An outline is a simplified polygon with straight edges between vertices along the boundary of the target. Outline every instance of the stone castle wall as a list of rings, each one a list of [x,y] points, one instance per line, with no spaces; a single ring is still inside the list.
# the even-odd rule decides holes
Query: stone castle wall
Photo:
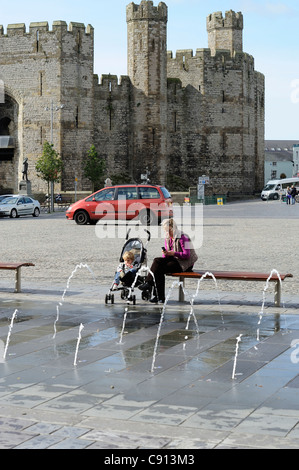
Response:
[[[151,1],[142,0],[140,5],[130,4],[127,8],[128,40],[128,76],[102,75],[101,80],[93,73],[94,53],[93,27],[77,23],[54,22],[51,30],[46,22],[30,24],[28,33],[24,24],[8,25],[6,34],[0,26],[0,77],[5,87],[5,103],[0,105],[0,136],[8,132],[14,140],[13,159],[0,147],[0,187],[17,189],[21,175],[23,158],[29,159],[29,175],[34,192],[45,191],[45,183],[35,174],[35,164],[42,151],[44,141],[53,139],[54,146],[64,161],[63,181],[56,190],[73,190],[76,176],[78,180],[78,190],[90,190],[90,183],[83,177],[82,166],[91,145],[95,145],[99,154],[105,158],[109,175],[131,174],[132,181],[139,181],[146,167],[150,170],[153,183],[173,184],[175,178],[187,186],[196,184],[198,177],[206,173],[211,179],[210,191],[221,193],[259,190],[263,184],[264,138],[264,76],[254,70],[254,58],[242,51],[243,18],[241,13],[227,12],[224,18],[219,12],[209,15],[207,22],[209,49],[185,50],[167,53],[167,6],[161,2],[156,8]]]
[[[262,185],[263,170],[262,170],[264,146],[264,76],[254,71],[254,61],[252,56],[240,52],[233,55],[228,51],[217,51],[213,57],[210,49],[197,49],[195,56],[191,50],[178,50],[175,57],[169,51],[168,62],[169,92],[168,96],[169,110],[168,149],[172,157],[171,163],[176,165],[176,173],[181,166],[185,179],[191,178],[195,168],[201,167],[199,176],[205,174],[211,177],[214,192],[241,191],[249,191]]]
[[[27,33],[24,24],[8,25],[6,34],[0,28],[0,77],[4,84],[6,99],[5,105],[0,105],[0,116],[7,116],[7,104],[11,100],[14,104],[14,116],[10,124],[14,129],[13,134],[15,146],[14,160],[11,164],[13,178],[8,176],[7,167],[10,163],[0,159],[0,183],[5,180],[7,185],[17,191],[21,176],[23,159],[27,156],[29,164],[29,177],[36,192],[44,190],[45,185],[41,179],[36,176],[35,167],[37,158],[41,156],[44,140],[53,141],[54,147],[66,162],[62,188],[70,188],[76,172],[80,175],[82,164],[83,153],[90,145],[93,133],[93,30],[89,25],[86,30],[83,24],[71,23],[69,27],[62,20],[53,23],[51,32],[47,23],[31,23]]]

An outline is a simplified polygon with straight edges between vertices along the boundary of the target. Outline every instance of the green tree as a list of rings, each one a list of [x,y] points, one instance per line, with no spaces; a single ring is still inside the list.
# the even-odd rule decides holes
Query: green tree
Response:
[[[104,176],[106,167],[105,160],[101,157],[99,157],[94,145],[92,145],[88,153],[86,161],[83,168],[84,177],[90,180],[92,184],[92,193],[102,184],[102,180]]]
[[[110,175],[109,175],[112,181],[113,186],[114,185],[126,184],[130,184],[134,181],[132,181],[132,177],[129,173],[128,171],[124,171],[121,173],[114,173]]]
[[[63,163],[57,152],[53,147],[53,145],[46,141],[44,144],[42,156],[37,160],[36,167],[37,175],[41,178],[48,183],[48,196],[50,193],[50,188],[49,190],[50,183],[56,183],[60,181],[61,174],[63,169]]]

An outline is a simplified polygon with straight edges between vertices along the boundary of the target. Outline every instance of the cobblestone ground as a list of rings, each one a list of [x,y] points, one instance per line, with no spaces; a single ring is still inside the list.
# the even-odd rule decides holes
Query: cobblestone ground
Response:
[[[203,244],[197,251],[199,258],[194,268],[210,270],[244,270],[270,273],[273,268],[282,273],[291,272],[295,279],[285,281],[283,291],[287,294],[297,294],[299,267],[296,253],[299,228],[299,204],[288,206],[276,201],[270,202],[255,201],[251,202],[230,204],[223,206],[205,206],[203,220],[197,220],[195,228],[200,231],[203,222]],[[72,221],[67,221],[62,213],[48,215],[42,214],[37,220],[31,217],[14,220],[6,219],[0,220],[1,239],[1,262],[33,261],[35,268],[23,269],[22,280],[25,286],[27,281],[34,284],[47,285],[52,283],[64,285],[76,266],[81,263],[87,264],[92,270],[97,281],[103,286],[109,286],[113,279],[114,272],[118,264],[121,250],[125,240],[126,227],[122,225],[118,228],[110,227],[113,237],[107,239],[104,226],[78,226]],[[260,290],[261,285],[250,282],[231,282],[221,281],[218,286],[219,290],[233,290],[239,292]],[[153,258],[161,253],[160,247],[163,243],[155,226],[154,235],[148,245],[148,266]],[[74,276],[71,282],[83,284],[93,282],[88,270],[82,270],[79,276]],[[213,289],[212,281],[206,280],[203,289]],[[0,278],[9,279],[9,273],[0,271]],[[146,242],[146,235],[140,226],[138,233]]]

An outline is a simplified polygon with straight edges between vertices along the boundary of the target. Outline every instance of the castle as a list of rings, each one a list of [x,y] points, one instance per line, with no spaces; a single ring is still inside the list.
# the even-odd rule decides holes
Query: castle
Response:
[[[243,15],[232,11],[211,13],[207,18],[208,48],[193,50],[178,50],[175,55],[167,51],[167,32],[168,10],[164,2],[155,7],[152,1],[142,0],[139,6],[131,2],[126,9],[128,36],[128,76],[102,75],[101,80],[93,73],[94,57],[94,30],[92,26],[73,22],[68,25],[63,21],[54,21],[51,31],[47,22],[31,23],[27,32],[24,24],[9,24],[6,33],[0,25],[0,190],[8,189],[17,192],[24,158],[28,158],[30,178],[33,192],[46,191],[45,182],[37,177],[35,169],[36,160],[42,153],[44,140],[52,142],[63,159],[64,168],[59,191],[73,191],[74,179],[78,179],[78,191],[91,190],[90,182],[83,177],[82,163],[93,143],[107,164],[108,176],[128,174],[132,181],[140,182],[140,176],[147,168],[151,174],[151,181],[175,188],[176,184],[195,185],[201,175],[210,176],[210,190],[216,193],[237,192],[251,192],[262,188],[264,181],[264,75],[255,71],[253,56],[243,52]]]

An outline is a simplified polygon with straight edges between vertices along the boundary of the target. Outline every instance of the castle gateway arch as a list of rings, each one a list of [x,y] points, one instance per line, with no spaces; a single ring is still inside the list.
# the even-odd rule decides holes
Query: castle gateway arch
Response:
[[[20,119],[20,107],[18,101],[19,97],[14,98],[14,93],[10,90],[6,89],[4,82],[0,80],[0,191],[2,188],[7,192],[15,192],[18,186],[20,163],[20,147],[19,136],[21,133],[19,129]]]

